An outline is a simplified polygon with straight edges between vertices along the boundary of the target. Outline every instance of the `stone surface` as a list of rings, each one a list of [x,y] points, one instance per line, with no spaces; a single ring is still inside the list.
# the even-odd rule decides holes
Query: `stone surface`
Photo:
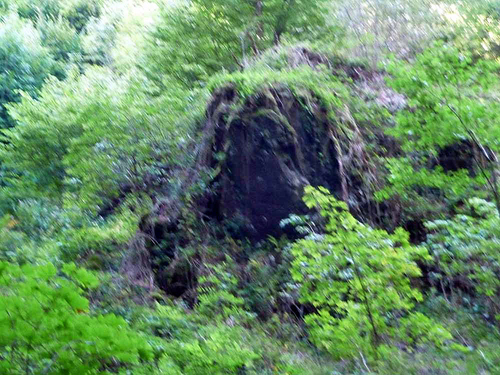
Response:
[[[277,121],[273,115],[259,115],[266,107],[265,103],[261,103],[263,108],[254,111],[257,115],[248,117],[243,116],[228,126],[219,125],[216,137],[219,141],[215,146],[215,153],[225,151],[225,159],[220,166],[220,173],[213,184],[217,193],[212,204],[213,215],[235,227],[243,235],[253,240],[263,239],[270,235],[279,236],[283,233],[279,222],[293,213],[298,214],[306,212],[302,199],[303,189],[306,185],[324,186],[337,193],[340,188],[337,159],[334,147],[326,132],[326,125],[319,122],[303,107],[293,99],[282,98],[293,102],[287,102],[286,121]]]

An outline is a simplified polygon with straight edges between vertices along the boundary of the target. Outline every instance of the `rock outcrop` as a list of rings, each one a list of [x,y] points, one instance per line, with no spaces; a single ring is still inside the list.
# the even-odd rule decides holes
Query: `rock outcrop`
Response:
[[[293,213],[297,214],[306,213],[305,207],[302,201],[303,190],[306,185],[324,186],[334,193],[341,194],[342,182],[338,153],[334,137],[324,116],[314,114],[287,90],[283,89],[272,89],[249,100],[233,120],[227,112],[215,110],[210,116],[212,122],[214,141],[211,147],[211,167],[217,169],[217,175],[212,184],[213,195],[210,204],[210,215],[237,229],[239,233],[253,240],[260,240],[270,235],[278,236],[283,233],[279,222]],[[218,93],[218,105],[213,108],[230,107],[221,103],[232,97],[231,87]]]
[[[292,102],[288,111],[287,126],[271,116],[257,112],[254,116],[233,122],[223,137],[229,141],[229,145],[218,144],[218,148],[227,147],[225,159],[221,166],[221,171],[214,183],[218,185],[218,193],[214,202],[215,212],[220,217],[233,219],[242,224],[243,233],[254,239],[260,239],[270,235],[276,236],[280,234],[280,221],[292,213],[305,213],[302,201],[303,188],[308,185],[322,185],[336,192],[340,192],[340,179],[336,152],[334,146],[325,132],[298,103]]]

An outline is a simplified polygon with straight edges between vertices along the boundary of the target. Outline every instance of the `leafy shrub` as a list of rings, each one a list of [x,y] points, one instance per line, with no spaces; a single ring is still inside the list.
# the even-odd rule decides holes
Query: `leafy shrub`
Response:
[[[329,2],[324,0],[298,0],[291,2],[284,0],[265,0],[253,3],[239,0],[195,0],[188,3],[180,3],[173,6],[164,4],[161,10],[161,18],[151,39],[151,44],[146,68],[153,78],[167,85],[173,79],[188,87],[202,84],[213,74],[224,70],[233,71],[245,67],[249,56],[253,56],[287,38],[298,40],[317,40],[323,38],[335,40],[339,30],[327,22],[330,6]]]
[[[438,346],[451,337],[450,333],[422,314],[411,312],[416,302],[422,301],[423,297],[419,291],[411,286],[410,278],[420,276],[421,272],[414,260],[429,258],[426,249],[411,246],[406,232],[398,228],[392,235],[382,230],[376,230],[360,223],[348,212],[346,204],[331,197],[326,189],[307,187],[303,202],[310,208],[318,208],[320,213],[326,220],[326,234],[313,233],[293,244],[292,251],[294,258],[291,271],[293,277],[300,285],[301,302],[312,304],[318,311],[305,317],[313,343],[339,358],[354,358],[361,354],[373,358],[386,351],[391,340],[402,340],[410,345],[430,341]]]
[[[35,95],[47,77],[54,72],[55,62],[48,49],[43,46],[39,31],[29,22],[21,19],[15,15],[11,14],[0,21],[0,128],[6,128],[14,126],[14,121],[7,111],[6,104],[14,102],[18,102],[20,99],[19,89],[30,95]]]
[[[180,307],[169,305],[157,305],[154,313],[144,324],[150,326],[156,334],[166,339],[161,344],[162,348],[164,365],[171,369],[174,368],[180,370],[179,374],[192,375],[231,374],[237,374],[245,368],[252,368],[254,364],[261,356],[258,350],[253,347],[250,333],[242,327],[228,321],[227,323],[211,321],[211,317],[201,315],[194,311],[189,313]]]
[[[379,198],[387,198],[392,195],[397,195],[413,207],[415,196],[422,196],[443,203],[443,199],[436,192],[436,188],[440,189],[448,199],[464,199],[471,189],[475,189],[479,186],[484,187],[495,199],[500,213],[500,197],[493,170],[499,166],[493,154],[498,151],[498,138],[500,137],[497,114],[500,109],[496,92],[498,80],[499,63],[495,61],[475,58],[469,51],[441,42],[419,54],[413,64],[397,62],[389,64],[389,71],[394,75],[389,84],[395,89],[408,97],[408,107],[396,115],[396,126],[387,129],[387,133],[401,140],[403,151],[408,152],[401,159],[389,160],[388,186],[379,194]],[[469,148],[468,164],[447,167],[441,163],[439,155],[449,147]]]
[[[16,9],[20,16],[28,19],[34,22],[61,19],[68,21],[72,28],[79,32],[81,32],[91,18],[99,16],[102,0],[12,0],[11,8]]]
[[[0,267],[0,351],[0,367],[2,373],[17,374],[92,374],[115,366],[138,363],[142,359],[150,359],[151,349],[143,337],[130,330],[125,320],[111,314],[93,316],[89,314],[89,301],[82,295],[84,288],[92,288],[97,286],[97,279],[86,270],[77,268],[74,264],[68,264],[63,267],[63,276],[59,276],[55,267],[50,264],[39,266],[26,265],[21,267],[11,263],[1,262]]]
[[[494,204],[480,199],[475,198],[468,201],[461,214],[447,220],[439,220],[428,222],[424,225],[430,232],[427,238],[426,244],[433,259],[434,272],[431,273],[431,280],[440,291],[454,302],[470,304],[477,310],[482,310],[486,317],[495,317],[500,321],[500,276],[500,220]]]
[[[197,312],[213,319],[219,318],[223,320],[230,319],[241,322],[242,321],[251,319],[251,314],[244,310],[244,300],[236,295],[238,288],[238,280],[231,272],[226,262],[214,265],[206,265],[207,270],[206,275],[199,278]]]
[[[72,60],[76,60],[78,56],[82,54],[82,50],[80,37],[67,21],[61,18],[54,21],[50,20],[40,21],[38,27],[40,31],[43,45],[49,49],[53,57],[60,65],[58,77],[61,77],[66,70],[67,70],[65,64]]]
[[[185,341],[173,341],[168,344],[166,348],[167,355],[182,369],[182,373],[188,375],[236,374],[240,373],[247,367],[251,366],[253,361],[259,357],[257,353],[245,343],[245,330],[241,327],[232,327],[223,324],[219,325],[209,325],[200,329],[197,334],[190,339]]]
[[[25,233],[19,231],[13,230],[17,223],[13,216],[9,215],[6,215],[1,218],[0,223],[0,260],[7,260],[12,261],[17,260],[18,253],[18,249],[27,241],[27,237]]]
[[[86,75],[78,75],[75,71],[63,83],[53,79],[45,85],[37,101],[24,94],[23,101],[10,109],[10,114],[24,125],[5,132],[6,139],[0,151],[3,166],[9,170],[5,177],[7,187],[3,188],[4,202],[10,200],[16,202],[21,199],[37,197],[51,198],[60,203],[66,198],[69,203],[94,212],[106,207],[118,196],[143,191],[149,188],[145,182],[148,178],[152,183],[165,182],[162,162],[176,161],[174,155],[181,153],[180,144],[184,139],[186,129],[174,126],[172,117],[174,111],[168,113],[160,110],[163,105],[169,107],[170,101],[175,102],[177,98],[149,100],[147,96],[147,82],[116,76],[109,69],[96,68],[87,70]]]
[[[61,1],[57,0],[36,0],[32,1],[26,0],[16,0],[17,6],[17,11],[20,16],[28,19],[35,23],[40,17],[47,18],[57,18],[61,11]]]

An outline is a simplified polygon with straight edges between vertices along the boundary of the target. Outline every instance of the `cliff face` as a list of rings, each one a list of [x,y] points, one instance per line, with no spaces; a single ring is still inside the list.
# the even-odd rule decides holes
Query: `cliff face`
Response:
[[[395,111],[401,104],[385,85],[382,74],[354,66],[335,65],[328,63],[333,77],[342,77],[346,91],[337,108],[327,110],[314,92],[303,90],[299,95],[286,84],[271,84],[243,100],[239,96],[237,88],[230,84],[214,93],[207,110],[202,142],[199,163],[215,170],[215,177],[211,183],[212,195],[208,204],[210,216],[226,223],[237,233],[254,241],[284,234],[279,222],[291,214],[307,213],[302,201],[303,190],[306,185],[322,186],[349,203],[354,210],[364,210],[371,199],[371,189],[375,183],[376,168],[365,150],[365,133],[372,132],[356,123],[351,113],[355,99],[365,111],[370,105],[360,101],[371,102],[372,106]],[[313,69],[327,60],[300,49],[298,60],[296,51],[290,52],[291,67],[305,64]]]
[[[286,107],[280,121],[264,97],[259,104],[260,108],[250,115],[239,118],[228,127],[223,122],[218,129],[217,139],[225,141],[215,144],[215,153],[224,153],[225,160],[220,164],[220,173],[214,182],[217,193],[213,201],[214,212],[217,217],[236,223],[247,237],[256,240],[265,238],[269,235],[279,236],[281,232],[280,221],[292,213],[305,213],[302,201],[303,188],[308,185],[322,185],[335,192],[340,192],[340,179],[336,152],[332,140],[328,137],[324,124],[320,124],[296,100],[282,97],[282,93],[275,93]]]

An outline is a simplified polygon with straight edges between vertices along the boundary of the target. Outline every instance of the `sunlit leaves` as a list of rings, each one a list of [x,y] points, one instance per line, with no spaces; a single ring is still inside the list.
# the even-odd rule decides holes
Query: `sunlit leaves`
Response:
[[[94,316],[89,315],[89,302],[83,295],[84,288],[95,288],[98,283],[96,277],[91,273],[72,264],[65,265],[62,270],[67,277],[59,276],[58,270],[51,264],[40,266],[25,265],[21,267],[7,262],[0,262],[0,340],[0,369],[9,374],[36,374],[40,373],[61,374],[92,374],[117,363],[130,364],[137,363],[141,358],[150,359],[151,349],[145,339],[130,330],[124,319],[111,314]]]
[[[388,129],[387,133],[398,138],[407,156],[399,160],[389,160],[388,166],[391,171],[389,178],[388,190],[398,191],[403,198],[416,188],[437,187],[450,197],[461,198],[467,187],[482,185],[491,188],[488,181],[492,159],[487,153],[499,151],[500,127],[498,116],[500,109],[498,97],[498,75],[500,66],[494,61],[476,58],[469,52],[444,43],[436,43],[433,47],[426,50],[417,56],[413,63],[392,62],[388,67],[393,77],[389,81],[391,86],[408,97],[408,107],[397,115],[395,126]],[[439,166],[438,154],[448,147],[469,147],[470,170],[444,172]],[[405,167],[398,171],[396,165]],[[415,172],[409,174],[409,169]]]
[[[269,0],[258,1],[248,0],[194,0],[187,4],[177,5],[165,4],[162,13],[162,19],[153,35],[147,63],[144,69],[159,82],[168,87],[170,77],[188,87],[203,84],[210,75],[225,70],[232,71],[246,67],[251,58],[287,37],[302,41],[327,37],[331,40],[336,40],[338,30],[326,22],[329,11],[329,2],[324,0],[305,1]]]
[[[144,181],[147,174],[152,178],[161,178],[159,167],[166,162],[174,162],[175,155],[179,155],[182,139],[186,139],[186,129],[175,125],[178,98],[149,98],[147,94],[147,82],[140,79],[115,75],[107,68],[88,69],[86,75],[79,75],[75,72],[64,83],[53,80],[44,87],[37,101],[25,95],[21,104],[11,107],[11,115],[19,121],[20,126],[6,132],[6,141],[0,152],[3,164],[9,171],[5,193],[15,197],[49,197],[60,201],[64,196],[71,201],[77,196],[81,207],[95,210],[124,191],[133,193],[145,190]]]
[[[357,357],[360,351],[376,359],[383,337],[401,337],[406,329],[398,328],[397,316],[407,316],[405,322],[418,322],[423,325],[422,319],[427,319],[429,325],[434,325],[426,318],[411,314],[414,304],[423,300],[422,294],[411,286],[410,279],[421,275],[420,269],[414,261],[428,258],[427,250],[410,245],[407,233],[401,229],[397,229],[393,234],[371,228],[357,221],[348,211],[346,203],[336,200],[323,188],[315,189],[308,186],[305,193],[304,201],[309,208],[317,208],[326,221],[326,233],[322,236],[310,236],[296,242],[292,248],[293,259],[291,272],[294,279],[300,284],[301,301],[312,304],[319,312],[307,316],[305,321],[309,324],[312,341],[336,357]],[[451,337],[444,329],[440,329],[441,335],[433,337],[439,343]],[[430,331],[420,331],[424,338]]]

